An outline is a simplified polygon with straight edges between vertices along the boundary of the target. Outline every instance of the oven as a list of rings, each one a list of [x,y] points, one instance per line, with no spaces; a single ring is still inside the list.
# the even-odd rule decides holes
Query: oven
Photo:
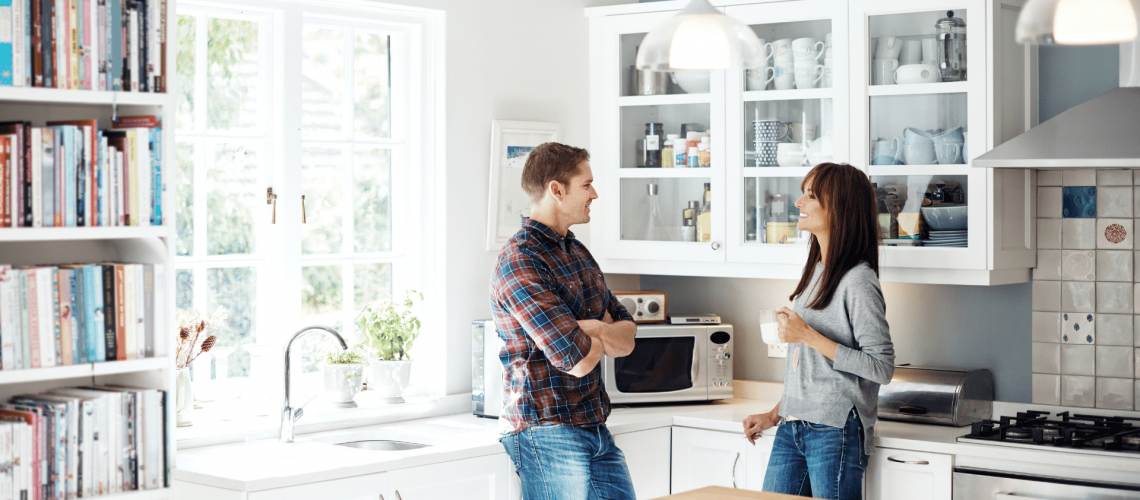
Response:
[[[1080,480],[970,468],[966,467],[954,468],[953,479],[953,500],[1140,500],[1140,485],[1097,481]]]
[[[733,364],[733,329],[731,325],[639,325],[634,348],[630,355],[619,358],[604,357],[602,372],[607,393],[612,403],[646,403],[704,401],[732,398]]]

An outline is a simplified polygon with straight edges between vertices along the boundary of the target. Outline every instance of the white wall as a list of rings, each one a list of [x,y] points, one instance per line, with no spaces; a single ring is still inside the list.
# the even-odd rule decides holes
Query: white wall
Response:
[[[447,315],[445,332],[429,332],[448,335],[446,393],[457,394],[470,391],[470,320],[490,317],[488,285],[496,253],[485,251],[485,238],[492,119],[561,122],[563,142],[588,148],[588,23],[583,11],[587,7],[625,2],[612,0],[390,0],[384,2],[446,11],[446,99],[447,197],[440,202],[446,205],[446,269],[440,270],[447,275]],[[588,227],[575,227],[576,234],[588,235]]]

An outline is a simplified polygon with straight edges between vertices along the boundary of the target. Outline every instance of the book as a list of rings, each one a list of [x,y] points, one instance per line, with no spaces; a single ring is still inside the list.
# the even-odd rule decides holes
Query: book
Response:
[[[63,320],[62,315],[59,274],[59,269],[54,269],[50,277],[51,281],[52,309],[53,330],[54,366],[62,365],[62,351]]]
[[[73,317],[72,313],[74,295],[72,289],[74,282],[74,270],[61,267],[57,270],[58,306],[58,316],[60,336],[61,365],[73,365],[72,335]]]
[[[0,122],[0,135],[15,136],[15,149],[13,165],[16,172],[16,181],[13,185],[16,194],[13,196],[16,207],[13,215],[18,223],[11,226],[31,227],[31,180],[30,176],[31,164],[28,160],[31,156],[30,122],[12,121],[7,122]]]
[[[146,266],[141,264],[134,264],[135,284],[134,288],[135,292],[133,303],[135,323],[135,347],[128,352],[128,359],[138,359],[146,357],[145,353],[147,338],[147,332],[149,313],[147,309],[149,295],[153,294],[153,288],[148,290],[145,282]]]
[[[11,20],[13,13],[12,0],[0,0],[0,18],[8,20],[4,32],[0,32],[0,85],[7,86],[12,86],[14,74],[13,59],[13,40],[11,26]]]
[[[11,227],[11,219],[9,211],[11,207],[11,189],[10,178],[13,171],[12,164],[12,146],[15,142],[14,138],[4,135],[0,137],[0,205],[0,226],[5,227]]]
[[[112,351],[116,353],[114,360],[126,360],[128,351],[127,336],[128,328],[131,321],[128,310],[128,285],[131,279],[127,275],[126,265],[116,264],[114,268],[114,291],[116,327],[115,332],[115,349],[108,349],[109,358]]]
[[[85,342],[87,347],[87,362],[100,362],[105,361],[105,353],[102,339],[105,331],[105,318],[103,308],[104,289],[102,283],[103,272],[101,266],[93,265],[83,266],[83,279],[84,303],[86,330]]]
[[[21,270],[14,271],[17,282],[17,293],[19,300],[19,306],[21,315],[20,326],[20,331],[12,337],[15,342],[14,349],[18,349],[20,353],[16,354],[20,368],[31,368],[30,327],[30,320],[27,278],[27,274]]]
[[[54,47],[53,0],[39,0],[41,5],[40,14],[41,18],[40,22],[41,26],[41,46],[43,70],[43,87],[53,87],[57,84],[54,75]]]
[[[110,90],[119,91],[124,90],[123,81],[123,61],[124,56],[122,48],[124,43],[123,36],[123,25],[122,6],[123,0],[107,0],[106,4],[110,19],[110,38],[109,42],[110,48]]]
[[[43,1],[39,0],[30,0],[32,16],[31,43],[32,68],[33,74],[32,85],[35,87],[44,87],[44,68],[42,10]]]
[[[10,5],[6,20],[5,31],[11,30],[0,37],[8,37],[12,52],[11,71],[11,86],[24,87],[24,75],[25,71],[24,64],[23,29],[23,2],[19,0],[8,0]],[[4,15],[0,10],[0,18]]]
[[[19,287],[15,274],[18,270],[14,271],[10,265],[0,265],[0,370],[12,370],[20,368],[15,351],[20,330],[20,318],[19,301],[17,295]]]
[[[28,332],[27,338],[30,348],[29,368],[40,368],[42,364],[41,348],[42,350],[41,331],[40,308],[39,304],[40,296],[38,289],[39,281],[37,277],[37,268],[23,269],[23,284],[26,291],[24,292],[26,300],[25,310],[27,311],[27,318],[25,322]]]
[[[52,128],[42,128],[42,168],[33,169],[31,173],[32,192],[31,197],[32,203],[31,212],[32,218],[30,227],[45,227],[45,223],[49,227],[54,225],[54,209],[55,203],[52,182],[54,175],[57,156],[57,130]]]
[[[41,360],[40,367],[49,367],[56,366],[57,352],[57,341],[55,325],[54,302],[54,287],[55,269],[51,267],[40,267],[36,269],[37,289],[39,296],[37,302],[38,307],[40,350]]]
[[[83,269],[83,265],[65,265],[60,267],[71,271],[71,289],[72,315],[73,321],[71,341],[72,363],[77,364],[87,363],[86,337],[87,333]]]
[[[99,167],[95,153],[99,147],[98,139],[99,121],[95,119],[87,120],[73,120],[51,121],[47,122],[47,126],[75,126],[81,131],[82,139],[81,143],[82,153],[76,164],[75,185],[76,183],[77,226],[93,226],[92,219],[88,214],[94,214],[95,210],[92,203],[97,195],[96,187],[92,181]]]
[[[151,284],[152,288],[147,294],[147,298],[150,302],[148,309],[148,324],[145,357],[150,358],[155,356],[155,341],[157,331],[164,323],[165,286],[164,264],[147,264],[146,266],[152,273]]]
[[[17,395],[14,400],[38,401],[64,404],[64,412],[65,432],[61,440],[65,445],[65,463],[60,470],[63,471],[61,485],[63,494],[62,498],[75,499],[78,492],[82,451],[80,442],[81,432],[80,428],[82,403],[80,398],[70,396],[54,394]]]
[[[97,361],[113,361],[117,359],[118,352],[117,347],[117,323],[119,318],[116,300],[116,285],[115,264],[106,264],[101,266],[102,271],[104,335],[102,349],[105,355]]]

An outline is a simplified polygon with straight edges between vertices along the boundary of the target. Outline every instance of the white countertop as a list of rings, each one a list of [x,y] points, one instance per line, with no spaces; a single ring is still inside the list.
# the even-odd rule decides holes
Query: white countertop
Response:
[[[453,415],[298,436],[294,444],[281,444],[271,440],[197,448],[178,452],[174,479],[240,491],[254,491],[336,479],[468,458],[504,453],[498,441],[497,420],[458,414]],[[1009,469],[1013,462],[1033,463],[1030,473],[1065,476],[1065,470],[1074,464],[1074,454],[956,442],[956,438],[969,433],[969,428],[880,421],[876,430],[877,447],[955,455],[955,466]],[[668,426],[688,427],[727,432],[741,432],[741,420],[749,415],[770,410],[777,402],[751,399],[734,399],[715,403],[630,408],[615,406],[607,424],[613,435]],[[1140,471],[1140,460],[1079,454],[1080,467],[1095,469],[1104,480],[1119,480]],[[332,445],[321,441],[340,442],[350,435],[355,439],[394,439],[432,444],[426,448],[396,452],[362,450]],[[773,436],[776,429],[769,429],[764,435]]]

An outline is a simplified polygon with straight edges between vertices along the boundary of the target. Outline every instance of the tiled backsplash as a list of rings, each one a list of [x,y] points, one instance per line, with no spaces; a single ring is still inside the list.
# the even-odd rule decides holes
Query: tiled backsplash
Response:
[[[1134,245],[1135,219],[1140,218],[1140,170],[1083,170],[1039,171],[1037,201],[1038,266],[1033,272],[1032,337],[1033,403],[1115,409],[1140,410],[1140,244]]]

